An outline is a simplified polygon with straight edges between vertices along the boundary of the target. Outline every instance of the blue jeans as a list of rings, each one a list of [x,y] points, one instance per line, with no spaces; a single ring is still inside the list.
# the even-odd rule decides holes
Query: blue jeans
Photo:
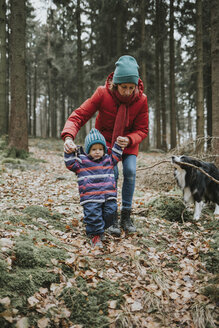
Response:
[[[136,155],[130,155],[126,154],[122,156],[123,173],[123,177],[122,194],[122,209],[131,209],[132,205],[132,201],[135,188],[136,170],[136,159],[137,161]],[[119,176],[118,167],[116,167],[118,166],[114,167],[114,171],[116,182],[117,182]]]
[[[83,205],[84,213],[84,222],[86,226],[86,234],[89,235],[99,235],[103,234],[104,230],[106,229],[113,224],[116,212],[117,212],[117,204],[116,200],[108,200],[103,203],[90,202],[86,203]]]

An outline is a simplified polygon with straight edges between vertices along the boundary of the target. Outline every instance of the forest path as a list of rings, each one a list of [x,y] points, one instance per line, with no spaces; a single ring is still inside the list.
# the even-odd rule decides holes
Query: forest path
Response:
[[[3,255],[2,259],[7,265],[7,282],[21,270],[32,270],[31,275],[34,282],[32,289],[26,294],[25,312],[17,303],[16,296],[10,296],[10,284],[6,284],[0,295],[0,303],[5,310],[0,320],[27,327],[45,327],[134,327],[189,327],[216,327],[216,304],[218,300],[213,283],[219,262],[209,265],[218,260],[211,245],[215,240],[215,232],[218,224],[211,214],[206,213],[203,220],[197,223],[185,218],[179,221],[167,218],[175,211],[174,206],[169,209],[170,203],[181,204],[180,193],[174,187],[172,169],[169,164],[138,172],[133,207],[135,222],[138,232],[132,236],[123,234],[120,239],[108,235],[103,249],[92,249],[86,237],[83,222],[83,213],[79,201],[78,189],[75,175],[66,169],[63,161],[62,142],[32,139],[30,143],[31,158],[25,162],[10,163],[6,160],[2,165],[1,184],[1,236]],[[147,154],[140,153],[137,167],[150,166],[169,157],[158,153]],[[33,272],[44,266],[41,276],[51,271],[57,280],[42,279],[41,286]],[[166,217],[153,210],[154,206],[162,199]],[[31,244],[31,251],[24,253],[24,241],[26,246]],[[120,203],[121,178],[120,180],[118,202]],[[16,290],[19,296],[21,286]]]

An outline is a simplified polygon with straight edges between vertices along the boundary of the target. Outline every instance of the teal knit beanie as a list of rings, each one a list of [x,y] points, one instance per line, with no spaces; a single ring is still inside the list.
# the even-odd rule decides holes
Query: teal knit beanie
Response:
[[[104,137],[97,129],[93,128],[92,128],[88,135],[86,136],[85,141],[85,146],[84,144],[85,151],[88,155],[90,150],[90,149],[92,145],[97,144],[102,144],[104,146],[104,150],[105,154],[107,152],[106,141]]]
[[[129,83],[133,83],[137,85],[138,85],[139,75],[138,69],[139,67],[134,57],[127,55],[123,55],[125,56],[120,57],[118,61],[116,62],[116,66],[113,77],[113,84]]]

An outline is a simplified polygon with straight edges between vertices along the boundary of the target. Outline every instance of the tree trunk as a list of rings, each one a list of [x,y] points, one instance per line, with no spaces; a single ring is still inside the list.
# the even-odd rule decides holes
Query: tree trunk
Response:
[[[141,28],[141,40],[142,54],[144,54],[141,59],[141,78],[143,82],[144,86],[144,92],[147,93],[147,88],[146,69],[146,57],[145,59],[146,53],[146,30],[145,26],[146,12],[146,4],[145,0],[141,0],[140,6],[140,10]]]
[[[7,96],[7,75],[6,46],[6,5],[5,0],[0,0],[0,135],[7,134],[8,132],[8,119]]]
[[[218,0],[212,0],[211,5],[211,47],[212,69],[212,124],[213,146],[213,152],[217,155],[216,159],[216,163],[219,167],[219,109],[219,5]]]
[[[35,61],[34,66],[34,81],[33,90],[34,88],[33,93],[33,136],[36,137],[36,111],[37,95],[37,65]]]
[[[80,9],[81,1],[79,0],[77,0],[76,16],[77,30],[77,77],[78,89],[78,93],[77,106],[78,106],[82,103],[83,99],[83,67],[82,48],[82,43],[81,36],[82,32],[81,21],[81,7]],[[79,136],[82,142],[83,142],[85,137],[86,137],[86,128],[85,126],[81,128]]]
[[[117,7],[116,24],[116,53],[117,57],[120,57],[122,55],[123,47],[123,39],[124,37],[122,32],[123,30],[124,19],[123,14],[123,0],[120,0]]]
[[[164,64],[164,43],[163,36],[160,42],[160,66],[161,76],[160,80],[161,88],[161,106],[162,124],[162,149],[166,151],[167,149],[167,142],[166,123],[166,108],[165,89],[165,82],[164,69],[165,71]]]
[[[146,12],[146,4],[145,0],[141,0],[140,6],[140,10],[141,30],[141,45],[142,49],[141,64],[141,78],[143,82],[144,86],[144,93],[147,93],[147,88],[146,69],[146,60],[145,56],[146,40],[146,30],[145,26]],[[149,136],[142,141],[142,142],[140,146],[140,150],[143,151],[147,151],[149,147]]]
[[[156,30],[156,36],[155,41],[156,39],[155,50],[155,93],[156,101],[155,99],[156,107],[155,117],[156,123],[156,146],[159,150],[161,147],[161,129],[160,118],[161,120],[160,113],[160,67],[159,63],[160,53],[160,47],[159,18],[159,0],[156,0],[156,22],[155,26]]]
[[[9,148],[16,148],[16,155],[23,151],[28,151],[28,138],[27,115],[26,87],[26,79],[25,56],[25,39],[26,17],[26,0],[12,0],[11,3],[11,47],[10,51],[11,57],[11,73],[10,77],[11,89],[11,113],[10,117],[9,140]]]
[[[197,136],[196,151],[201,152],[203,152],[204,148],[204,103],[203,80],[203,43],[202,20],[202,0],[196,0],[196,13],[197,17],[196,30],[196,43],[197,65],[197,101],[196,105],[197,109],[196,134]]]
[[[176,118],[175,97],[175,63],[174,36],[174,8],[173,3],[174,5],[174,0],[170,0],[170,13],[169,24],[170,28],[169,45],[170,68],[170,122],[171,138],[170,142],[171,146],[171,150],[172,149],[176,147]]]
[[[81,35],[82,31],[81,24],[81,15],[80,0],[77,0],[76,16],[77,30],[77,77],[78,89],[78,93],[77,106],[78,106],[82,103],[83,99],[83,67],[82,50],[82,46]]]
[[[32,70],[31,68],[31,64],[30,62],[28,69],[27,68],[28,74],[27,92],[28,95],[27,100],[27,104],[28,122],[28,135],[31,136],[32,134],[32,78],[31,74]]]

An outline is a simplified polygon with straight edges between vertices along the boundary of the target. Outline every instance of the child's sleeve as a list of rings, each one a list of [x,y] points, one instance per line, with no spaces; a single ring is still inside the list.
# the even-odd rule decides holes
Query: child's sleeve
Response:
[[[122,159],[122,155],[123,151],[121,147],[115,142],[112,148],[112,152],[111,155],[114,167],[115,166],[116,166],[118,162]]]
[[[77,156],[76,152],[74,152],[69,154],[65,153],[64,154],[64,161],[67,168],[71,171],[76,172],[76,170],[77,170],[79,166],[79,162],[81,161],[79,157]]]

